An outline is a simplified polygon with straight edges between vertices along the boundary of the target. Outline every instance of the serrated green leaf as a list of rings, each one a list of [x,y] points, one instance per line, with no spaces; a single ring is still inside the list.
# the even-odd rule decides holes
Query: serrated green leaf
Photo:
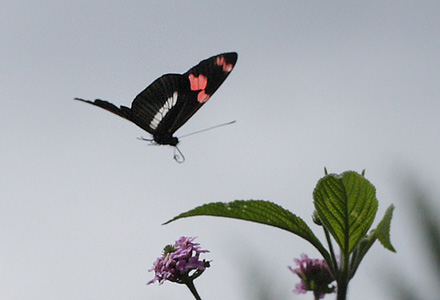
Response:
[[[393,252],[396,252],[390,241],[390,233],[389,235],[390,224],[394,207],[393,205],[390,205],[381,221],[376,229],[371,230],[368,235],[365,236],[357,246],[354,252],[357,255],[353,255],[350,268],[350,278],[353,277],[359,265],[363,258],[374,243],[378,238],[384,247]]]
[[[375,189],[373,185],[361,175],[352,171],[348,171],[339,175],[335,174],[329,174],[322,178],[318,183],[313,193],[315,207],[323,224],[329,231],[344,253],[348,254],[352,252],[355,247],[362,237],[364,237],[374,220],[378,205],[375,193]]]
[[[377,238],[385,248],[393,252],[396,252],[395,248],[392,246],[390,238],[390,226],[393,213],[394,207],[392,204],[387,210],[381,222],[379,223],[375,232]]]
[[[274,203],[268,201],[258,200],[237,200],[232,202],[226,203],[219,202],[206,204],[195,208],[187,212],[183,213],[164,223],[166,224],[182,218],[196,216],[214,216],[231,218],[249,221],[272,226],[283,229],[300,236],[312,243],[324,256],[328,256],[327,252],[315,235],[304,221],[289,211]]]

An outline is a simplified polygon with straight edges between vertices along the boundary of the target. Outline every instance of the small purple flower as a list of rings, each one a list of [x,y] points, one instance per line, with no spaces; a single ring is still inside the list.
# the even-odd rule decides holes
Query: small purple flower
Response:
[[[199,254],[209,252],[208,250],[202,250],[198,243],[193,243],[195,237],[182,237],[176,241],[174,245],[167,245],[164,249],[162,257],[157,258],[152,267],[149,271],[155,271],[155,277],[146,284],[151,284],[157,281],[162,284],[167,280],[174,282],[186,284],[201,275],[206,268],[209,267],[209,262],[205,260],[199,260]]]
[[[296,284],[294,292],[298,294],[305,293],[308,291],[312,291],[321,298],[324,298],[325,294],[334,292],[335,288],[334,286],[328,286],[335,280],[331,273],[325,260],[321,259],[311,259],[305,254],[301,254],[301,259],[294,259],[295,263],[300,267],[296,268],[288,267],[294,274],[298,275],[301,279],[300,283]]]

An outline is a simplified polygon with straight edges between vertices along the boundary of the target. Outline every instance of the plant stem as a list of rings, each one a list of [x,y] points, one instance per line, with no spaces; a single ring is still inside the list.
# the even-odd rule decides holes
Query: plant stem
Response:
[[[344,282],[338,282],[337,287],[337,300],[345,300],[346,298],[348,285],[347,282],[343,281]]]
[[[339,276],[337,280],[337,300],[345,300],[346,298],[348,288],[349,278],[349,270],[350,266],[349,261],[349,256],[347,253],[343,253],[341,259],[341,263],[340,272]]]
[[[314,293],[314,298],[315,300],[319,300],[321,295],[321,294],[316,292],[315,290],[314,292],[313,295]]]
[[[186,286],[188,287],[195,298],[197,300],[202,300],[198,293],[197,292],[197,291],[193,283],[193,280],[187,280],[189,281],[185,282]]]
[[[329,262],[327,262],[330,269],[334,277],[336,278],[336,274],[338,273],[338,266],[336,256],[334,252],[333,246],[332,244],[330,235],[328,231],[324,226],[323,228],[325,235],[329,248],[331,257],[331,261]]]

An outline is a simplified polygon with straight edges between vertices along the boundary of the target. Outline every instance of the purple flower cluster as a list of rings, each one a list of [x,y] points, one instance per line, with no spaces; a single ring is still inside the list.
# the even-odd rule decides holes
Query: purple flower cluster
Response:
[[[324,298],[325,294],[334,292],[335,288],[334,286],[328,286],[335,280],[331,273],[325,260],[323,259],[311,259],[305,254],[301,254],[301,259],[294,259],[295,263],[297,264],[298,268],[293,268],[289,266],[289,269],[294,273],[298,275],[301,279],[300,283],[295,286],[294,292],[298,294],[305,293],[308,291],[312,291],[316,294],[321,298]]]
[[[199,260],[199,254],[209,252],[208,250],[202,250],[198,243],[193,243],[195,237],[182,237],[176,241],[174,245],[169,245],[165,247],[162,257],[160,257],[153,263],[153,268],[148,271],[155,271],[155,277],[146,284],[151,284],[157,281],[162,284],[167,280],[179,283],[186,283],[193,280],[202,274],[201,273],[209,266],[209,262],[204,260]]]

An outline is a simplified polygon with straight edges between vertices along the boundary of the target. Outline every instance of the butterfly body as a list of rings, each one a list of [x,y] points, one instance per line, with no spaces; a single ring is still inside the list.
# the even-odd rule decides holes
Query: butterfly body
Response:
[[[100,107],[118,115],[132,122],[152,135],[155,143],[162,145],[176,146],[179,141],[177,137],[174,137],[174,133],[205,103],[206,103],[227,77],[232,70],[237,60],[237,53],[231,52],[217,55],[202,61],[184,74],[165,74],[157,79],[134,98],[131,108],[124,106],[118,107],[107,101],[97,99],[93,101],[76,98],[74,99],[81,101]]]

